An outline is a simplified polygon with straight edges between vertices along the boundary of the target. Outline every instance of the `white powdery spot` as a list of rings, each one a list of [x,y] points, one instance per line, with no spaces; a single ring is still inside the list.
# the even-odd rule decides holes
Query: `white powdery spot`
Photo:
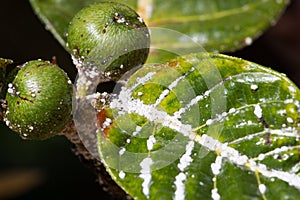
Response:
[[[140,17],[136,18],[142,23],[144,23],[143,19]]]
[[[216,188],[212,189],[211,194],[212,199],[215,200],[220,200],[221,198],[218,192],[218,190],[219,189]]]
[[[148,151],[151,151],[152,150],[154,145],[156,142],[156,140],[154,136],[152,134],[147,141],[147,147]]]
[[[189,141],[189,142],[186,146],[186,151],[184,155],[180,158],[180,163],[179,161],[178,168],[179,168],[181,172],[185,170],[191,163],[193,160],[191,156],[193,148],[194,148],[194,143],[193,141]]]
[[[146,158],[140,163],[141,169],[141,174],[138,176],[144,180],[142,184],[142,189],[144,194],[148,199],[150,196],[150,188],[152,176],[151,173],[151,165],[153,164],[153,160],[150,158]]]
[[[171,92],[169,91],[171,90],[167,89],[165,90],[161,93],[159,97],[156,101],[154,105],[155,107],[162,102],[162,100]]]
[[[175,179],[175,184],[176,188],[174,200],[184,200],[185,198],[185,186],[183,182],[187,179],[186,175],[182,172],[178,174]]]
[[[211,164],[211,168],[212,172],[214,175],[218,175],[219,174],[222,167],[222,156],[217,156],[215,162]]]
[[[259,184],[258,188],[259,188],[260,193],[263,194],[265,193],[267,188],[266,187],[264,184]]]
[[[292,118],[291,117],[287,117],[287,122],[289,123],[293,123],[294,122]]]
[[[288,88],[290,92],[295,93],[296,91],[295,87],[291,86],[288,87]]]
[[[259,160],[261,161],[265,159],[265,154],[259,154],[258,159]]]
[[[120,171],[119,173],[119,177],[122,179],[124,179],[126,175],[124,172],[125,171]]]
[[[230,108],[229,110],[229,114],[231,114],[237,111],[236,110],[235,108]]]
[[[246,37],[245,40],[244,40],[246,45],[251,45],[253,41],[251,37]]]
[[[186,180],[187,176],[183,172],[191,163],[193,160],[191,157],[192,151],[194,147],[194,141],[189,141],[189,142],[186,146],[186,151],[184,155],[180,158],[180,161],[178,165],[177,165],[181,172],[176,176],[175,181],[174,183],[176,188],[175,195],[174,199],[179,200],[184,200],[185,198],[185,186],[184,181]]]
[[[120,149],[119,154],[121,156],[125,153],[126,149],[124,147]]]
[[[263,117],[262,116],[262,110],[259,104],[257,104],[256,106],[255,104],[254,114],[259,118]]]
[[[26,82],[26,85],[29,90],[33,93],[38,93],[40,89],[39,88],[39,84],[35,81],[30,80]]]
[[[212,124],[213,122],[213,120],[212,119],[208,119],[206,122],[207,127],[208,126]]]
[[[257,165],[255,162],[249,162],[250,166],[250,169],[253,171],[257,171],[267,178],[277,178],[289,184],[289,185],[294,187],[300,190],[300,176],[299,176],[296,174],[292,174],[290,173],[277,170],[271,169],[268,170],[266,166],[262,164]]]
[[[156,106],[160,103],[161,103],[164,98],[170,93],[170,89],[171,90],[177,86],[180,81],[186,77],[186,75],[181,76],[179,77],[168,86],[168,89],[164,90],[161,94],[160,96],[156,101],[155,106]]]
[[[132,134],[134,136],[135,136],[139,133],[141,133],[139,132],[143,129],[141,128],[143,127],[137,126],[136,129]]]
[[[251,86],[251,90],[257,90],[258,88],[258,86],[256,85],[251,85],[250,88]]]
[[[170,84],[168,88],[171,89],[175,88],[181,80],[185,78],[187,76],[185,75],[178,77],[177,79]]]
[[[120,111],[128,113],[135,113],[146,118],[150,121],[155,122],[163,122],[162,125],[170,128],[181,133],[185,136],[189,137],[193,134],[191,134],[192,130],[192,126],[188,124],[184,124],[179,120],[178,120],[177,116],[173,116],[173,117],[169,115],[164,111],[160,110],[157,110],[154,105],[145,105],[142,100],[136,99],[132,99],[131,96],[131,92],[126,88],[124,86],[119,94],[118,98],[112,100],[109,106],[113,109],[117,109]]]
[[[148,81],[152,79],[152,77],[157,73],[155,72],[151,72],[145,75],[145,76],[141,78],[137,78],[137,83],[131,87],[131,90],[133,90],[140,85],[142,85],[146,83]]]

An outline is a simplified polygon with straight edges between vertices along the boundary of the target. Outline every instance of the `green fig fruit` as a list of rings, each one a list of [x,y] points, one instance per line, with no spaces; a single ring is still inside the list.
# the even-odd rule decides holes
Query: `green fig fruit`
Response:
[[[81,66],[83,62],[87,62],[96,64],[101,74],[102,79],[111,80],[116,81],[126,72],[133,68],[138,67],[145,63],[149,52],[150,38],[148,29],[140,16],[132,9],[125,5],[113,2],[103,2],[101,3],[92,4],[84,8],[76,14],[70,23],[67,36],[67,45],[71,52],[75,64],[79,67]]]
[[[14,79],[11,83],[8,83],[8,87],[6,95],[6,110],[4,114],[4,120],[9,127],[14,131],[20,134],[21,137],[25,139],[31,139],[42,140],[53,136],[60,132],[71,119],[72,101],[72,84],[65,72],[56,65],[46,61],[36,60],[28,62],[21,66]]]

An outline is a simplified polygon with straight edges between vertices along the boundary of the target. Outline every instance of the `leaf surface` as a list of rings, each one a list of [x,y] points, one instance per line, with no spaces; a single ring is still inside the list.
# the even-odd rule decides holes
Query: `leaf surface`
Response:
[[[118,0],[113,1],[123,3],[133,8],[140,14],[150,28],[157,27],[170,29],[181,33],[187,35],[202,46],[208,51],[232,51],[252,43],[253,38],[257,37],[268,27],[275,22],[281,12],[287,3],[287,0],[242,0],[229,0],[225,1],[221,0],[203,0],[199,1],[193,0],[188,0],[184,1],[178,0],[167,1],[155,0],[128,0],[124,1]],[[50,31],[54,34],[55,38],[66,48],[66,34],[68,25],[72,18],[80,9],[89,4],[96,2],[101,2],[104,0],[30,0],[32,6],[39,17]],[[162,46],[175,46],[181,49],[185,42],[182,38],[175,42],[162,35],[155,35],[152,39],[152,44]]]
[[[105,117],[102,121],[101,131],[98,135],[98,146],[102,161],[114,180],[127,192],[136,199],[220,199],[228,200],[237,199],[297,199],[300,195],[300,138],[299,129],[300,93],[298,88],[284,75],[250,62],[235,58],[217,54],[200,53],[187,55],[160,65],[151,65],[145,66],[132,75],[117,95],[105,109]]]

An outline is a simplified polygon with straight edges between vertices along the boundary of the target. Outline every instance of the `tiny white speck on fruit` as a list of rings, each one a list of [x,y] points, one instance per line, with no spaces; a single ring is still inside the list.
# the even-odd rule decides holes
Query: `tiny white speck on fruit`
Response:
[[[10,125],[10,121],[6,120],[5,122],[7,127],[8,126]]]
[[[14,94],[14,90],[12,88],[8,88],[7,93],[8,91],[8,93],[13,95]]]
[[[251,45],[253,41],[251,37],[246,37],[245,40],[245,44],[247,45]]]
[[[143,23],[143,19],[140,17],[136,18],[142,23]]]

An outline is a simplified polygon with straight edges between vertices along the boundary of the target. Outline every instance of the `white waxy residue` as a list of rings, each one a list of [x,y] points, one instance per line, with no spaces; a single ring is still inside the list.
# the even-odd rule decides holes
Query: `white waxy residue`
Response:
[[[124,172],[125,171],[120,171],[119,173],[119,177],[122,179],[124,179],[126,175]]]
[[[150,188],[152,176],[151,173],[151,165],[153,164],[153,160],[150,158],[146,158],[140,163],[141,169],[141,174],[138,176],[144,180],[142,184],[142,190],[145,196],[148,198],[150,197]]]
[[[245,40],[244,40],[246,45],[251,45],[253,41],[251,37],[246,37]]]
[[[146,83],[148,81],[152,79],[152,77],[157,73],[155,72],[151,72],[149,73],[143,77],[141,78],[137,78],[137,83],[134,85],[133,85],[131,89],[133,90],[140,85],[142,85]]]
[[[176,176],[175,181],[174,183],[176,188],[174,200],[184,200],[185,198],[185,186],[184,181],[186,180],[187,176],[187,175],[182,172],[190,165],[193,160],[191,156],[193,148],[194,148],[194,143],[195,142],[191,141],[186,145],[186,151],[184,155],[180,158],[180,163],[179,161],[178,168],[179,168],[181,172]]]
[[[258,185],[260,193],[263,194],[265,193],[267,188],[266,187],[264,184],[259,184],[259,187]]]
[[[140,134],[140,132],[142,129],[142,127],[138,126],[137,126],[135,132],[131,133],[134,135],[132,136],[136,136],[139,132]]]
[[[212,124],[213,122],[213,120],[212,119],[208,119],[206,122],[207,127],[208,126]]]
[[[235,108],[234,108],[230,108],[228,113],[231,114],[237,111],[236,110]]]
[[[124,154],[126,150],[124,147],[120,149],[119,154],[120,156]]]
[[[287,117],[287,122],[289,123],[293,123],[294,122],[292,118],[291,117]]]
[[[288,88],[290,92],[295,93],[296,91],[295,87],[291,86],[288,87]]]
[[[255,105],[254,114],[259,118],[263,117],[262,116],[262,110],[259,104],[257,104]]]
[[[258,88],[258,86],[253,84],[254,85],[249,86],[251,87],[251,90],[257,90]]]
[[[212,189],[211,194],[212,199],[215,200],[220,200],[221,198],[218,192],[218,190],[219,189],[216,188]]]
[[[154,136],[152,134],[147,141],[147,147],[148,151],[151,151],[152,150],[154,145],[156,142],[156,140]]]
[[[174,183],[176,187],[175,195],[173,199],[176,200],[184,200],[185,198],[185,186],[183,182],[185,181],[187,177],[186,176],[183,172],[181,172],[176,176],[175,181],[175,183]]]
[[[218,175],[220,172],[222,165],[222,158],[221,156],[217,156],[215,162],[211,164],[211,169],[214,175]]]
[[[178,168],[181,170],[179,171],[184,171],[191,163],[193,160],[191,156],[193,148],[194,148],[194,143],[195,142],[191,141],[186,145],[186,151],[184,155],[180,158],[180,163],[179,161]]]

